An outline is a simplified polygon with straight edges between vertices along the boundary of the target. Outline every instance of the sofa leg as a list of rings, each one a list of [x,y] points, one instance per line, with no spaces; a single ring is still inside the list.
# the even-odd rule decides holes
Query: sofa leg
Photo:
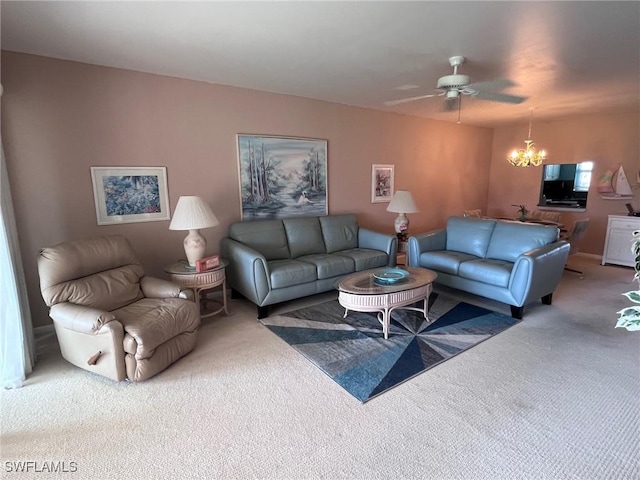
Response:
[[[546,305],[551,305],[552,303],[552,293],[546,295],[541,298],[542,303]]]
[[[256,318],[260,319],[268,317],[268,313],[269,307],[267,306],[257,306],[257,311],[258,317]]]
[[[511,316],[516,319],[522,319],[523,315],[523,311],[524,307],[522,306],[519,307],[511,305],[510,307],[511,309]]]

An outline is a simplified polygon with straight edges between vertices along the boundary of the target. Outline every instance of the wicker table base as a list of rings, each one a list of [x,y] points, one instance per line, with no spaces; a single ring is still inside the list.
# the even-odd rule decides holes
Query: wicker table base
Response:
[[[228,315],[225,268],[228,263],[222,259],[220,265],[214,269],[198,273],[186,267],[184,263],[178,263],[165,268],[165,271],[170,274],[172,281],[184,288],[192,289],[194,296],[194,300],[200,303],[201,318],[206,318],[223,312]],[[219,286],[222,286],[222,300],[219,304],[219,308],[212,311],[206,311],[206,303],[216,301],[208,298],[201,293]]]
[[[436,273],[423,268],[417,269],[407,268],[410,274],[407,280],[401,283],[392,285],[378,285],[373,282],[373,273],[380,269],[358,272],[344,277],[338,285],[339,294],[338,301],[345,309],[344,318],[348,315],[349,310],[363,312],[378,312],[378,320],[382,325],[384,338],[388,340],[391,312],[396,309],[406,309],[421,312],[427,320],[428,316],[428,299],[432,289],[432,283],[437,277]],[[423,308],[411,307],[407,306],[420,301],[423,301]]]

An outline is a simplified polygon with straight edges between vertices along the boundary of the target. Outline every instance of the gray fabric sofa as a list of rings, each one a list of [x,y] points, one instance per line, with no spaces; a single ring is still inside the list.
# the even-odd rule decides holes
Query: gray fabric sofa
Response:
[[[268,316],[268,306],[282,302],[335,289],[335,282],[343,276],[357,271],[396,265],[397,241],[396,236],[379,233],[358,226],[355,214],[323,216],[300,217],[272,220],[244,221],[232,224],[229,228],[228,237],[221,240],[221,256],[230,262],[225,273],[233,295],[240,294],[258,306],[258,319]]]
[[[444,229],[410,237],[408,241],[409,255],[409,266],[427,268],[438,273],[436,283],[509,304],[513,318],[522,319],[524,305],[540,298],[544,304],[552,304],[552,295],[560,280],[566,263],[570,247],[567,242],[558,240],[558,229],[553,227],[495,220],[457,217],[450,217]]]

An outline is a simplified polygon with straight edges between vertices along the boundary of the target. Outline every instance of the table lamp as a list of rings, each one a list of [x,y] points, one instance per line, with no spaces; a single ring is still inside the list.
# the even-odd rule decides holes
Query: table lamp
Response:
[[[206,239],[199,233],[199,229],[213,227],[219,224],[219,222],[215,215],[203,199],[197,196],[181,196],[178,201],[169,228],[171,230],[188,230],[189,232],[183,242],[186,256],[190,267],[195,268],[196,261],[204,257],[206,246]]]
[[[394,222],[395,233],[405,235],[409,227],[409,220],[406,215],[408,213],[415,213],[420,211],[417,208],[410,192],[402,190],[397,190],[394,195],[386,210],[390,212],[400,213]]]

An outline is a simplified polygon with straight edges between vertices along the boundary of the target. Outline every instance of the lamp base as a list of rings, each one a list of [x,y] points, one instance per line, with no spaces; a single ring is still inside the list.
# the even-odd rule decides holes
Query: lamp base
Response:
[[[195,230],[190,230],[183,242],[186,256],[190,267],[195,269],[196,261],[204,257],[206,248],[206,240],[199,232],[196,228]]]
[[[406,215],[407,214],[402,213],[401,212],[395,220],[394,223],[395,232],[398,234],[406,233],[408,231],[409,225],[409,220]]]

